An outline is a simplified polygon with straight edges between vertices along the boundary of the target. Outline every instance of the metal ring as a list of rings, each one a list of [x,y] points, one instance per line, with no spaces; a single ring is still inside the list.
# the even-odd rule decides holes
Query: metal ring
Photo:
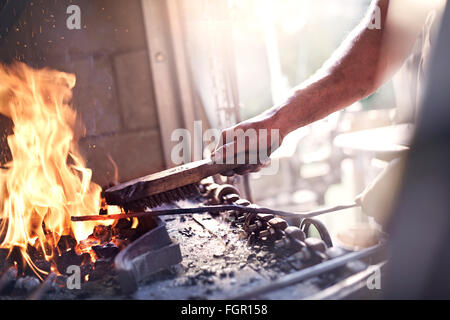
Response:
[[[312,224],[318,231],[320,236],[320,237],[325,243],[328,247],[332,247],[333,245],[330,234],[324,224],[320,221],[316,219],[308,218],[304,218],[306,219],[303,219],[300,225],[300,229],[304,232],[307,237],[309,237],[309,229]]]

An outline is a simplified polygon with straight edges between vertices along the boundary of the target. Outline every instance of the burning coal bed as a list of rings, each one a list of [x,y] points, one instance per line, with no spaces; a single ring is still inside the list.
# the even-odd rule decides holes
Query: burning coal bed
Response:
[[[11,250],[0,249],[0,299],[15,298],[30,298],[41,299],[53,294],[59,298],[74,295],[79,298],[88,297],[97,294],[114,296],[120,293],[120,287],[114,267],[114,259],[119,252],[132,242],[150,230],[155,226],[151,217],[144,220],[139,218],[120,219],[109,225],[96,225],[89,236],[85,239],[78,242],[72,235],[64,235],[59,238],[55,248],[45,247],[46,252],[31,245],[27,246],[26,253],[34,266],[34,269],[25,260],[19,247],[15,247]],[[101,209],[100,214],[107,214],[107,209]],[[50,260],[45,258],[52,255],[53,250],[54,258]],[[69,278],[73,276],[79,277],[79,281]],[[77,283],[85,290],[78,290]]]

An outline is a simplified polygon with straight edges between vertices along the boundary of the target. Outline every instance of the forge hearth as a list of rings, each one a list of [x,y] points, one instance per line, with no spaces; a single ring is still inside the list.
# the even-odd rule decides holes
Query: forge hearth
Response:
[[[146,217],[137,219],[137,223],[131,219],[120,219],[109,225],[96,225],[90,235],[78,243],[74,237],[67,235],[61,236],[55,248],[46,247],[48,256],[52,250],[56,253],[55,259],[47,260],[43,252],[30,245],[26,251],[35,268],[24,262],[24,257],[19,247],[15,247],[10,251],[6,249],[0,249],[0,297],[21,298],[44,298],[49,294],[61,295],[64,299],[67,283],[67,271],[70,266],[79,266],[81,273],[81,280],[84,287],[88,282],[91,289],[95,286],[101,288],[105,286],[113,289],[115,294],[122,292],[133,292],[137,287],[137,282],[146,276],[177,263],[181,261],[181,253],[178,245],[173,243],[169,237],[165,227],[165,223],[159,218]]]

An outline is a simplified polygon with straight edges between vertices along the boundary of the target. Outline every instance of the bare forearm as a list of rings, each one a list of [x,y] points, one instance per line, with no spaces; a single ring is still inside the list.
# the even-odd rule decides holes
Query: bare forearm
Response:
[[[397,54],[387,56],[382,52],[386,49],[383,44],[386,32],[385,23],[389,4],[389,0],[380,0],[374,2],[366,17],[347,38],[341,46],[315,75],[295,88],[293,95],[283,104],[268,111],[267,115],[274,116],[283,136],[291,131],[320,119],[357,101],[373,93],[385,80],[389,74],[402,63],[411,48],[406,48]],[[380,8],[382,25],[381,29],[369,28],[373,11],[377,9],[375,5]],[[409,39],[411,47],[414,41]]]

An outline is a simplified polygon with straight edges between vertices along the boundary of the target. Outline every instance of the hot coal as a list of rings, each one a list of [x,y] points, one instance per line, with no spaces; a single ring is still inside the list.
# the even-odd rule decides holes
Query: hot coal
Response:
[[[26,265],[24,265],[22,254],[19,247],[18,248],[17,246],[12,248],[8,256],[7,261],[8,264],[13,265],[15,264],[17,267],[17,272],[19,275],[23,274],[26,268]]]
[[[96,254],[99,258],[113,258],[118,254],[120,250],[114,243],[110,242],[104,245],[93,246],[92,248]]]
[[[152,217],[146,217],[138,220],[137,227],[133,228],[134,218],[116,220],[111,226],[98,225],[93,228],[92,233],[85,239],[77,241],[73,235],[62,235],[55,243],[53,234],[46,231],[45,225],[42,226],[47,237],[44,249],[29,245],[26,252],[33,263],[33,269],[25,261],[22,253],[23,249],[17,247],[0,251],[0,295],[9,295],[29,298],[40,290],[42,285],[38,278],[43,278],[45,283],[48,279],[52,284],[52,294],[65,295],[69,294],[66,284],[68,277],[67,270],[69,266],[74,265],[81,267],[81,280],[87,284],[92,281],[104,288],[105,279],[113,279],[117,277],[114,267],[114,259],[118,253],[136,239],[156,226],[156,220]],[[58,275],[51,272],[53,267],[57,269]],[[55,275],[54,281],[50,279],[49,274]],[[43,298],[43,294],[38,295],[38,299]],[[119,290],[116,282],[116,288],[110,287],[115,290]],[[6,272],[10,266],[11,270]]]
[[[124,240],[134,241],[135,240],[141,236],[142,234],[135,229],[124,229],[120,231],[120,232],[117,236],[117,238]]]

